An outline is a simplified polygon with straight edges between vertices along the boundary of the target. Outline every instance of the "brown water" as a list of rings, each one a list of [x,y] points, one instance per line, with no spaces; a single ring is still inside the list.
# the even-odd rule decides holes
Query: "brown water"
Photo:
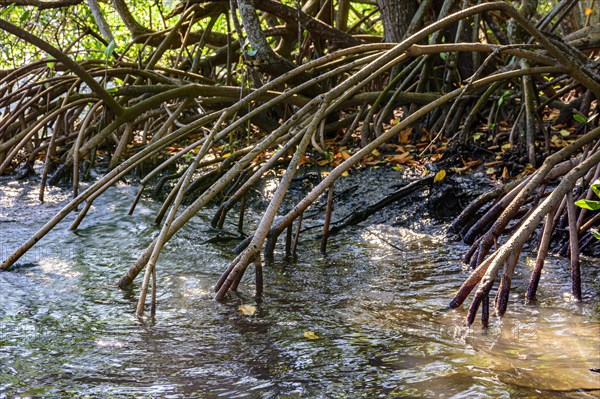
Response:
[[[242,282],[239,297],[230,297],[225,304],[212,302],[212,285],[232,258],[230,251],[235,242],[218,245],[201,243],[217,234],[207,228],[209,214],[199,216],[174,239],[162,256],[158,265],[159,303],[155,323],[142,323],[134,317],[139,281],[131,291],[120,291],[113,285],[157,231],[152,222],[159,205],[151,201],[143,202],[133,218],[126,215],[136,190],[119,185],[97,201],[93,210],[77,232],[68,231],[66,222],[47,237],[11,271],[0,273],[0,397],[37,397],[276,398],[375,398],[379,397],[508,398],[583,398],[600,397],[600,375],[587,370],[600,367],[600,311],[598,299],[600,269],[596,259],[583,260],[584,302],[577,305],[569,296],[568,261],[551,258],[542,279],[538,302],[527,306],[522,302],[532,262],[524,258],[515,277],[508,313],[501,321],[494,319],[486,332],[477,324],[471,329],[461,326],[466,309],[448,310],[446,305],[467,274],[458,261],[465,247],[447,240],[443,225],[429,224],[426,229],[379,224],[351,229],[331,239],[328,256],[318,253],[318,244],[307,235],[300,245],[300,260],[290,264],[279,259],[265,270],[266,293],[261,304],[254,301],[252,281]],[[32,184],[4,180],[0,182],[0,253],[4,257],[43,223],[68,199],[68,193],[52,187],[43,206],[37,202],[37,192]],[[258,305],[258,312],[249,318],[236,312],[241,303]],[[303,334],[312,330],[320,339],[309,340]]]

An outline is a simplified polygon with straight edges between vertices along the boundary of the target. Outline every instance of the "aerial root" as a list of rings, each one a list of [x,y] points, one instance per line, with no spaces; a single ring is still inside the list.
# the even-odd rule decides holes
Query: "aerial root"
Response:
[[[468,325],[473,323],[480,306],[482,306],[482,321],[485,326],[489,317],[487,311],[488,297],[502,267],[499,286],[494,304],[496,314],[501,317],[507,309],[512,278],[519,261],[519,255],[524,245],[531,237],[540,223],[545,220],[539,240],[536,261],[531,274],[526,300],[531,302],[535,297],[544,263],[553,238],[556,242],[556,246],[560,247],[562,238],[556,234],[557,221],[563,219],[559,216],[564,213],[568,222],[568,235],[567,240],[570,251],[571,279],[571,293],[576,300],[582,300],[579,260],[580,244],[586,231],[592,226],[591,222],[597,215],[586,215],[582,210],[575,207],[575,201],[588,196],[590,189],[591,178],[596,175],[600,154],[598,143],[600,136],[600,128],[596,128],[574,143],[548,158],[544,165],[524,182],[518,184],[522,186],[517,196],[512,196],[508,186],[493,190],[481,196],[475,202],[484,205],[496,200],[496,203],[488,207],[493,208],[503,201],[497,201],[499,195],[510,196],[511,200],[504,204],[495,222],[486,224],[484,229],[480,229],[473,246],[477,246],[480,255],[483,250],[481,241],[493,235],[494,240],[505,241],[489,255],[476,263],[476,268],[472,271],[450,303],[450,307],[455,308],[462,304],[478,284],[479,286],[470,305],[466,321]],[[584,156],[579,158],[576,166],[569,169],[564,168],[562,161],[577,149],[585,146]],[[476,213],[473,207],[459,216],[460,223],[451,225],[455,231],[466,230],[463,224],[474,223],[468,212]],[[518,209],[522,207],[527,200],[537,202],[528,213],[526,218],[516,218]],[[557,184],[542,201],[540,196],[532,195],[538,190],[544,191],[558,179]],[[509,230],[507,224],[512,221],[518,224]],[[575,197],[574,190],[576,186],[580,187],[579,194]]]

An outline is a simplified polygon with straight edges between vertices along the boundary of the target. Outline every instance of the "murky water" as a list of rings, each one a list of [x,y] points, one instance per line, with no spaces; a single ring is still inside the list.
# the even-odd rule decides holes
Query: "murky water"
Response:
[[[101,197],[78,231],[68,231],[66,222],[47,237],[11,271],[0,273],[0,397],[144,397],[305,398],[450,397],[530,398],[541,397],[587,398],[600,396],[600,375],[587,370],[600,367],[600,315],[597,259],[584,261],[584,305],[570,301],[567,260],[551,259],[543,276],[537,304],[527,306],[522,303],[528,273],[516,275],[509,311],[501,322],[495,319],[486,333],[477,324],[471,330],[461,326],[466,310],[447,310],[446,305],[467,274],[458,262],[464,247],[447,241],[442,226],[433,226],[428,235],[409,228],[380,224],[349,230],[331,239],[327,257],[318,253],[318,243],[306,236],[300,245],[301,258],[293,264],[279,260],[265,271],[266,293],[262,303],[256,304],[251,279],[241,284],[241,294],[223,304],[212,302],[212,286],[230,259],[233,242],[219,245],[202,243],[216,234],[207,228],[209,214],[198,217],[175,238],[161,257],[158,270],[159,302],[155,323],[142,323],[134,317],[139,281],[131,291],[121,291],[113,285],[156,231],[152,221],[158,205],[150,201],[142,202],[133,218],[126,215],[136,190],[120,185]],[[0,253],[4,257],[43,223],[67,200],[68,193],[52,187],[43,206],[38,203],[34,185],[3,180],[0,187]],[[259,305],[256,315],[249,317],[236,312],[241,303]],[[313,331],[320,339],[307,339],[303,333]]]

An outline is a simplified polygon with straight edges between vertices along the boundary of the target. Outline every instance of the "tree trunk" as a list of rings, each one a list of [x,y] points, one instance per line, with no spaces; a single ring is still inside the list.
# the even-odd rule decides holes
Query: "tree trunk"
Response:
[[[418,2],[415,0],[377,0],[377,3],[380,9],[381,17],[384,27],[384,42],[400,42],[404,36],[410,24],[413,17],[417,11],[418,7]]]

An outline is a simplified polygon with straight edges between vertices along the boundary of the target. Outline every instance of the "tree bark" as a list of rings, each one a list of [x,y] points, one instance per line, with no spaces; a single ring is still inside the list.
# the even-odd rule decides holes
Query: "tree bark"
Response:
[[[110,27],[106,21],[103,13],[97,0],[87,0],[87,3],[90,9],[95,20],[99,30],[102,35],[108,43],[114,42],[114,38],[111,31]]]
[[[411,23],[413,17],[417,11],[419,6],[416,0],[377,0],[377,3],[380,9],[381,17],[384,27],[384,42],[400,42],[406,33],[408,28]]]
[[[144,34],[153,32],[139,23],[133,16],[124,0],[113,0],[113,5],[116,10],[128,29],[134,37]]]
[[[295,67],[292,63],[276,54],[270,46],[261,28],[254,4],[252,0],[237,0],[237,5],[240,13],[242,25],[254,52],[256,53],[252,55],[259,64],[260,69],[267,72],[272,75],[277,76],[284,74]]]

